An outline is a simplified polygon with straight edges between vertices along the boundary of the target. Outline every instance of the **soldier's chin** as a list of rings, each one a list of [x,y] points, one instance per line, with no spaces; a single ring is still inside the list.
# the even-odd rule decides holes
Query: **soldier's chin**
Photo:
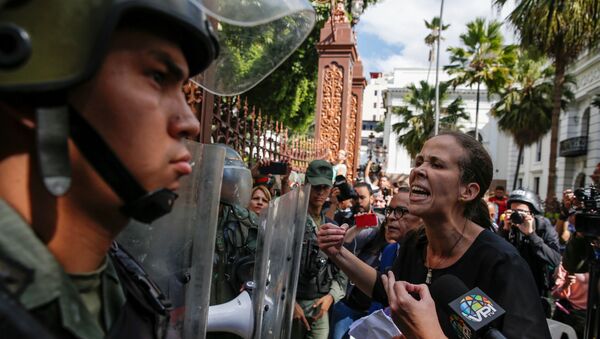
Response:
[[[177,191],[179,189],[180,185],[180,184],[179,180],[177,180],[164,187],[167,189],[173,191]]]

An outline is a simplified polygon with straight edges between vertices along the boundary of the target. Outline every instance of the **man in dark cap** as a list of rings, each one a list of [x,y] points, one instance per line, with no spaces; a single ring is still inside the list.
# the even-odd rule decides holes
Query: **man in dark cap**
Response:
[[[292,333],[292,338],[327,338],[329,333],[329,325],[328,312],[332,305],[344,297],[347,278],[342,271],[337,268],[318,247],[316,233],[321,224],[335,223],[323,214],[323,205],[329,196],[332,187],[333,169],[330,163],[322,160],[315,160],[310,163],[306,172],[306,182],[311,185],[307,218],[303,243],[301,262],[294,314],[294,323]]]

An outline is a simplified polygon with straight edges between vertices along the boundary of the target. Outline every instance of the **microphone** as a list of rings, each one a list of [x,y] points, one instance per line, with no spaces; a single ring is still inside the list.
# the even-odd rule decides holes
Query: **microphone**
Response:
[[[494,321],[501,318],[506,312],[501,307],[478,288],[470,290],[467,287],[460,279],[453,275],[443,275],[434,281],[430,288],[431,295],[438,307],[440,307],[450,314],[449,320],[455,332],[459,337],[468,339],[474,338],[507,339],[502,333],[490,325]]]

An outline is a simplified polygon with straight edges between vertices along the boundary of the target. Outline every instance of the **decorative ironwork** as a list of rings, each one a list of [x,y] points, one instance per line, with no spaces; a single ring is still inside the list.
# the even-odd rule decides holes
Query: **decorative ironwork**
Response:
[[[587,154],[587,136],[582,136],[580,137],[575,137],[566,139],[560,142],[560,148],[559,155],[562,157],[574,157],[583,155]]]
[[[311,137],[305,136],[288,136],[289,131],[282,123],[265,114],[255,107],[249,107],[247,98],[243,99],[239,96],[233,97],[214,97],[212,106],[204,105],[205,97],[211,95],[200,88],[195,82],[190,81],[182,87],[188,103],[199,117],[201,122],[210,123],[210,129],[201,127],[201,131],[207,131],[211,135],[200,136],[200,140],[211,143],[222,143],[235,148],[250,166],[262,159],[269,159],[275,161],[289,160],[294,171],[299,172],[304,172],[309,162],[315,159],[324,159],[326,155],[326,148]]]
[[[322,103],[319,122],[319,138],[324,144],[330,155],[335,156],[338,154],[340,144],[342,108],[343,84],[343,68],[335,63],[332,63],[324,68]]]

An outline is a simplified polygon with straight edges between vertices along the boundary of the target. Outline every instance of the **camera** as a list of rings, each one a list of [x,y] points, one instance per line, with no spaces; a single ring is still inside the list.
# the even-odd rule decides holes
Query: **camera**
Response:
[[[517,211],[513,211],[510,216],[510,220],[512,224],[517,224],[515,225],[522,224],[524,221],[524,217],[522,213]]]
[[[345,177],[341,175],[337,175],[335,179],[333,186],[334,187],[338,188],[340,192],[338,196],[338,201],[343,201],[349,199],[353,199],[357,197],[357,194],[347,181]]]
[[[600,212],[599,208],[600,204],[600,195],[597,188],[594,185],[587,188],[580,188],[575,190],[575,196],[579,204],[576,209],[575,223],[576,231],[582,233],[584,236],[594,238],[600,238]]]

